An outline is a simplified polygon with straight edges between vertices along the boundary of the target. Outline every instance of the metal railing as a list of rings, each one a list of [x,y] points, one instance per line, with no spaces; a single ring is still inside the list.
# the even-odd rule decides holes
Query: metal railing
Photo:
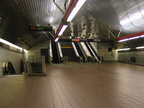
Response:
[[[42,74],[46,74],[46,67],[45,60],[45,56],[29,56],[29,60],[25,63],[25,74],[26,76],[29,75],[33,73],[32,70],[32,65],[30,64],[34,63],[38,63],[42,65]]]

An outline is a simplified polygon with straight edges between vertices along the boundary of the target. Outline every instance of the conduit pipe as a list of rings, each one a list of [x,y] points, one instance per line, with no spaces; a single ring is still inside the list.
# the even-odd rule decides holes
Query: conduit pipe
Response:
[[[126,40],[130,40],[132,38],[137,38],[139,35],[139,39],[140,38],[144,37],[144,31],[142,32],[141,32],[134,34],[123,36],[116,39],[116,40],[120,42],[121,41]]]

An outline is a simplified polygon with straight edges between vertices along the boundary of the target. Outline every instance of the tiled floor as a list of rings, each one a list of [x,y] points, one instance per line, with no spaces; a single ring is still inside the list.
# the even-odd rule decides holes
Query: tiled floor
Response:
[[[47,65],[47,76],[35,77],[27,77],[25,80],[25,77],[21,75],[12,76],[0,77],[0,108],[144,108],[144,67],[140,66],[126,64],[116,63],[105,63],[101,64],[65,64]]]

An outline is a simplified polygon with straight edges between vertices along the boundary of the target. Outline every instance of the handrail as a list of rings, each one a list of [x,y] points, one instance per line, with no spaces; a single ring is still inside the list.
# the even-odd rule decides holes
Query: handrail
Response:
[[[75,42],[71,42],[74,50],[77,57],[81,57],[80,56],[78,52],[74,43]]]
[[[86,55],[83,49],[82,48],[82,47],[79,42],[78,44],[83,54],[83,56],[85,60],[85,62],[88,62],[87,56]]]
[[[60,55],[60,57],[63,57],[61,46],[59,41],[58,43],[58,48]]]
[[[25,64],[25,75],[30,75],[32,72],[32,68],[31,63],[40,63],[42,66],[42,74],[46,74],[46,67],[45,60],[45,56],[30,56],[29,59]]]
[[[97,57],[92,49],[88,43],[87,41],[86,43],[87,45],[91,51],[97,61],[99,61]]]
[[[88,57],[92,57],[92,56],[84,43],[85,42],[80,42],[81,47],[86,55]]]

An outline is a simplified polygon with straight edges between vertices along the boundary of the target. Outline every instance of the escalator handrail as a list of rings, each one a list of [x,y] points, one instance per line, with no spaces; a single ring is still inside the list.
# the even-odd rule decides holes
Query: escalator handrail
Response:
[[[86,43],[93,55],[98,62],[99,60],[92,49],[88,42],[86,42]]]
[[[71,42],[74,50],[77,57],[81,57],[80,56],[76,47],[74,43],[75,42]]]

